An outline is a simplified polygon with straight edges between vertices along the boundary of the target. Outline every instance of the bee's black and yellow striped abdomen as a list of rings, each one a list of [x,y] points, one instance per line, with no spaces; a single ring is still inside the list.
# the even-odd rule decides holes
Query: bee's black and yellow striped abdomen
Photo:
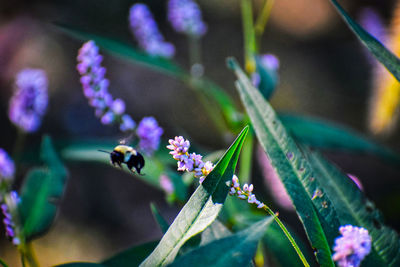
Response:
[[[118,164],[119,167],[123,167],[120,164],[125,163],[132,172],[134,167],[138,173],[140,174],[141,169],[144,167],[145,162],[143,156],[133,148],[129,146],[123,145],[119,145],[114,148],[113,152],[110,153],[111,162],[113,165]]]

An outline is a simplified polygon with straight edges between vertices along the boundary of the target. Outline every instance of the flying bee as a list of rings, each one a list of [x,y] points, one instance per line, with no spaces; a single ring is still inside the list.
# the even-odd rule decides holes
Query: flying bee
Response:
[[[126,164],[129,170],[134,173],[133,167],[139,175],[141,170],[144,167],[145,163],[143,156],[136,150],[132,147],[127,145],[117,145],[112,152],[108,152],[103,150],[98,150],[102,152],[109,153],[110,155],[110,159],[111,163],[115,166],[118,165],[121,169],[123,163]]]

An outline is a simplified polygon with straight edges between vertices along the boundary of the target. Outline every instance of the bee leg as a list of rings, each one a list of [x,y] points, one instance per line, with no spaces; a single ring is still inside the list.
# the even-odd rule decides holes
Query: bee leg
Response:
[[[122,166],[120,162],[117,162],[118,166],[122,169]]]

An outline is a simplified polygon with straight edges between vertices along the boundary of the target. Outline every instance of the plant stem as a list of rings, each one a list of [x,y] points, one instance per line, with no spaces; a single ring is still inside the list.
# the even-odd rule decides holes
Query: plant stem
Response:
[[[40,266],[37,259],[32,246],[31,242],[27,242],[29,243],[24,243],[20,244],[18,248],[20,252],[21,256],[21,260],[23,267],[25,267],[27,262],[30,267],[38,267]]]
[[[304,266],[308,267],[310,266],[293,238],[282,222],[280,220],[276,214],[266,205],[264,203],[264,210],[272,216],[284,233],[289,240],[299,257],[302,262]]]
[[[252,161],[253,145],[254,141],[253,134],[250,130],[250,133],[248,134],[244,144],[242,150],[240,158],[240,162],[239,177],[241,177],[241,181],[247,183],[249,182],[249,178],[251,177],[251,173],[252,165],[251,167]]]
[[[248,74],[253,73],[256,69],[256,65],[255,61],[254,56],[257,50],[255,39],[252,5],[252,0],[242,0],[241,3],[242,16],[243,32],[244,39],[245,65],[245,69]]]
[[[189,44],[189,51],[190,71],[191,77],[197,79],[203,76],[204,72],[204,68],[202,64],[201,55],[201,51],[200,38],[192,36],[188,36]]]
[[[255,25],[255,33],[258,39],[260,39],[263,33],[264,33],[265,27],[268,21],[274,2],[274,0],[265,0],[264,4],[261,11],[258,16]]]
[[[18,162],[20,157],[21,152],[23,148],[25,142],[25,138],[26,136],[25,132],[18,128],[17,129],[17,135],[13,150],[12,155],[13,158],[15,162]]]

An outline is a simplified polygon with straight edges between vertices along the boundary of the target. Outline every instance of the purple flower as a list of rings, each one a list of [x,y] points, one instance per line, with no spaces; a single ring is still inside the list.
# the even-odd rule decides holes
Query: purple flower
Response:
[[[16,191],[12,191],[7,195],[4,197],[5,203],[1,204],[0,207],[4,216],[3,222],[5,227],[6,232],[6,236],[10,238],[12,241],[14,245],[19,245],[20,241],[17,234],[18,230],[15,220],[17,216],[18,204],[20,201],[20,199]]]
[[[159,31],[156,23],[150,11],[146,5],[141,3],[133,4],[130,10],[129,19],[131,30],[137,40],[140,47],[150,55],[155,56],[159,56],[169,58],[173,57],[175,50],[174,46],[171,43],[165,42],[163,37]]]
[[[9,118],[19,128],[26,132],[33,132],[37,131],[41,123],[41,120],[46,111],[48,103],[48,96],[47,92],[48,82],[45,71],[38,69],[24,69],[17,74],[16,81],[16,89],[10,101],[9,110]]]
[[[159,126],[155,118],[153,117],[144,117],[139,124],[136,133],[140,140],[139,142],[139,146],[140,150],[144,152],[145,154],[150,155],[156,150],[158,149],[160,142],[160,138],[163,133],[163,129]]]
[[[380,42],[385,43],[388,41],[388,35],[385,29],[385,26],[382,19],[377,12],[373,9],[369,7],[365,7],[367,8],[363,8],[359,15],[360,24],[372,35],[380,41]],[[363,45],[363,49],[366,56],[368,60],[371,65],[376,65],[377,61],[365,47]]]
[[[249,184],[244,184],[243,188],[240,187],[239,178],[235,175],[233,175],[231,182],[230,184],[228,181],[227,185],[230,186],[229,195],[234,196],[236,195],[239,199],[246,200],[247,200],[248,203],[257,205],[257,208],[262,208],[266,205],[260,201],[256,199],[256,197],[252,192],[254,188],[253,184],[247,185]]]
[[[13,160],[10,158],[6,151],[1,148],[0,149],[0,183],[3,179],[6,180],[11,180],[13,177],[15,172],[15,168]]]
[[[201,11],[198,5],[192,0],[169,0],[168,5],[168,19],[175,30],[178,32],[197,37],[199,37],[205,34],[207,30],[207,26],[202,20],[202,16]]]
[[[176,139],[170,139],[169,142],[170,145],[167,146],[168,149],[172,150],[172,151],[168,153],[171,154],[175,160],[176,160],[180,161],[184,159],[184,157],[188,158],[188,154],[187,154],[190,147],[190,142],[187,140],[186,140],[181,136],[177,137],[174,138]]]
[[[116,123],[120,124],[120,131],[129,131],[134,129],[135,123],[129,115],[124,114],[125,110],[125,102],[121,99],[113,99],[112,95],[108,92],[109,81],[105,77],[106,70],[101,64],[103,57],[99,54],[99,50],[94,41],[87,41],[80,49],[77,58],[78,62],[77,69],[81,76],[80,80],[82,85],[84,94],[88,99],[91,106],[95,108],[95,115],[100,118],[101,122],[106,125],[110,125]]]
[[[339,231],[341,234],[341,236],[335,239],[335,245],[333,249],[335,253],[332,257],[334,261],[336,261],[340,267],[358,267],[363,259],[370,253],[371,247],[371,238],[367,230],[361,227],[357,227],[349,225],[339,227]]]
[[[178,171],[183,171],[194,172],[194,176],[199,179],[199,183],[202,183],[206,177],[212,170],[214,166],[212,162],[208,161],[204,163],[201,155],[195,153],[189,154],[190,141],[186,140],[181,136],[169,140],[169,144],[167,148],[173,151],[169,152],[173,157],[177,161]]]
[[[160,177],[160,185],[163,190],[168,194],[172,194],[174,192],[174,188],[173,184],[168,176],[164,174],[163,173]]]

